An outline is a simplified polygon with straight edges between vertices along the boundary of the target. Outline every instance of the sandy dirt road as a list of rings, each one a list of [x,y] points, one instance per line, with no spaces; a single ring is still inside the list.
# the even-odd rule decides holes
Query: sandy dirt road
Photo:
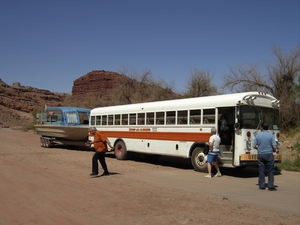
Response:
[[[242,172],[238,172],[231,169],[222,169],[224,175],[220,178],[205,179],[204,174],[193,171],[188,160],[174,159],[163,157],[155,163],[145,162],[142,158],[133,160],[119,161],[114,158],[112,154],[107,154],[107,163],[112,175],[105,177],[90,178],[92,151],[81,149],[51,148],[49,149],[40,147],[39,136],[30,131],[25,132],[8,129],[0,129],[0,224],[74,224],[136,224],[140,225],[155,224],[261,224],[281,225],[286,224],[300,224],[300,173],[284,172],[275,176],[275,182],[278,186],[278,192],[262,191],[257,188],[257,169],[249,168]]]

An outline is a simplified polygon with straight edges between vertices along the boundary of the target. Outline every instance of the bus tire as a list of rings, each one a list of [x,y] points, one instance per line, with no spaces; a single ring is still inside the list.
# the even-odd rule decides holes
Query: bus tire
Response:
[[[204,149],[200,147],[196,147],[192,153],[191,160],[194,170],[200,172],[207,172],[207,162],[206,164],[207,157],[203,152]]]
[[[119,141],[115,144],[114,149],[115,149],[114,151],[115,157],[119,160],[124,160],[128,158],[128,154],[127,149],[124,142],[123,141]]]

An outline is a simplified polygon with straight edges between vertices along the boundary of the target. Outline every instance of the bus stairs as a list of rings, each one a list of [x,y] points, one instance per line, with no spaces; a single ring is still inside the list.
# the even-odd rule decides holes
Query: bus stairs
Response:
[[[226,167],[232,167],[233,153],[230,149],[231,146],[220,145],[222,146],[220,146],[220,150],[219,159],[220,157],[219,165]]]

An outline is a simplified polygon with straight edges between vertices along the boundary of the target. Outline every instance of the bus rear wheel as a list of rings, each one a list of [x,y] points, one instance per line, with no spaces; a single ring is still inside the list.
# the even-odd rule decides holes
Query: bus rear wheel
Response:
[[[200,172],[207,172],[207,165],[206,161],[207,157],[203,152],[204,149],[199,147],[196,147],[193,152],[192,155],[191,160],[194,170]]]
[[[127,159],[128,155],[127,149],[124,142],[123,141],[119,141],[115,144],[114,149],[115,149],[114,151],[115,157],[119,160],[123,160]]]

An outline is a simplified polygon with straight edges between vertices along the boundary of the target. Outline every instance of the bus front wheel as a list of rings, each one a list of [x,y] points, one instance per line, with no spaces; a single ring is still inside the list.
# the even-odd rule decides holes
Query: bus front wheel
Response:
[[[114,147],[115,151],[114,149],[115,157],[119,160],[123,160],[127,159],[128,155],[127,149],[123,141],[118,141],[115,145]]]
[[[203,172],[207,172],[207,165],[206,161],[207,157],[203,152],[203,148],[197,147],[193,151],[191,160],[194,170],[196,171]]]

